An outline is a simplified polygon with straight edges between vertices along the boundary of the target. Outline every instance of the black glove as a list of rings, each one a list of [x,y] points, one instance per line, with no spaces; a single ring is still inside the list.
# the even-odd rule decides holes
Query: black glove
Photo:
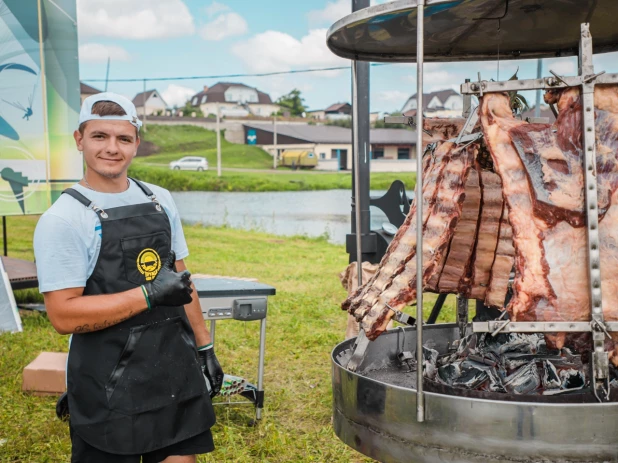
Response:
[[[175,252],[171,250],[166,260],[154,280],[143,285],[145,289],[150,303],[150,307],[163,306],[175,306],[187,304],[192,301],[191,295],[192,291],[190,278],[191,274],[186,269],[183,273],[178,273],[173,270],[176,259]]]
[[[210,384],[210,397],[212,398],[220,392],[224,378],[224,374],[221,366],[214,352],[214,348],[211,344],[209,347],[198,351],[201,366],[202,366],[204,375]]]

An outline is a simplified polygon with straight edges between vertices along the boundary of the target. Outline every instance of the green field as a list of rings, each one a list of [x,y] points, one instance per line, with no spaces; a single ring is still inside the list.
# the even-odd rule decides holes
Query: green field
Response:
[[[329,173],[295,172],[290,171],[283,173],[270,171],[258,172],[245,172],[223,171],[221,177],[217,176],[216,171],[212,169],[204,172],[182,171],[175,171],[160,167],[147,166],[139,163],[129,169],[129,175],[143,181],[155,184],[172,191],[225,191],[248,192],[324,190],[337,189],[351,189],[352,177],[351,173]],[[413,191],[416,177],[415,173],[372,173],[370,181],[372,190],[385,190],[396,180],[403,180],[409,192]]]
[[[216,140],[216,132],[195,126],[187,125],[148,125],[148,131],[141,133],[143,140],[151,142],[161,148],[159,153],[144,157],[139,157],[134,160],[134,165],[163,165],[167,167],[170,162],[185,156],[196,156],[205,157],[208,161],[211,169],[216,169],[217,163]],[[272,157],[259,147],[241,144],[234,144],[226,141],[223,132],[221,136],[222,167],[227,168],[266,169],[272,167]]]
[[[345,295],[337,276],[348,264],[344,248],[318,239],[292,238],[221,228],[186,226],[185,231],[191,253],[187,261],[191,272],[251,277],[277,287],[277,296],[270,298],[266,351],[264,420],[256,427],[246,426],[253,415],[250,407],[216,407],[218,423],[213,429],[217,450],[211,455],[200,458],[199,462],[281,462],[349,463],[370,461],[342,444],[334,435],[331,424],[331,406],[330,351],[343,337],[347,315],[338,308]],[[33,396],[21,392],[21,370],[42,351],[67,351],[68,339],[55,333],[45,315],[23,312],[24,333],[0,335],[0,462],[68,462],[70,447],[68,426],[54,418],[55,398]],[[217,353],[225,371],[254,380],[257,368],[258,324],[228,321],[217,324]],[[37,217],[8,217],[9,256],[33,259],[31,241]],[[454,299],[449,297],[440,321],[454,319]],[[33,298],[31,293],[18,293],[18,299]],[[434,298],[429,296],[424,307],[428,311]]]
[[[222,168],[227,169],[254,169],[259,171],[247,172],[223,170],[221,178],[216,175],[216,133],[199,127],[185,125],[173,126],[151,125],[142,137],[160,147],[160,152],[149,156],[136,157],[128,174],[142,180],[159,185],[171,191],[241,191],[245,192],[350,189],[352,182],[352,173],[345,172],[292,171],[286,168],[272,169],[272,157],[260,148],[253,146],[229,143],[222,138]],[[371,190],[385,190],[396,180],[402,180],[410,192],[414,189],[416,176],[414,173],[371,173]],[[210,170],[205,172],[173,171],[168,168],[168,163],[188,155],[207,157]]]

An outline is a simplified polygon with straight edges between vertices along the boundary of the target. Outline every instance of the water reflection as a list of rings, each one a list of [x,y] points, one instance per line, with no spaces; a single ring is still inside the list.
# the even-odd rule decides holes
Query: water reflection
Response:
[[[351,194],[350,190],[327,190],[321,191],[243,193],[233,192],[176,192],[172,193],[183,222],[218,226],[225,225],[235,228],[262,231],[279,235],[302,235],[314,237],[325,236],[332,243],[345,244],[345,235],[350,232],[351,217],[350,200]],[[371,207],[371,229],[380,228],[382,223],[388,221],[385,215],[375,207]],[[372,196],[382,195],[385,191],[371,191]]]

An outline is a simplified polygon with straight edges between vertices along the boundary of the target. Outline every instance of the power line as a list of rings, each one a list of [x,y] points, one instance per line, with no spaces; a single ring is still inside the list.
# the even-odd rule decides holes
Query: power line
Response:
[[[155,81],[192,80],[215,79],[246,77],[263,77],[290,74],[333,71],[338,70],[350,70],[350,66],[341,66],[337,67],[310,69],[282,71],[263,73],[246,73],[219,75],[199,76],[162,77],[140,78],[108,79],[107,82],[132,82]],[[85,82],[105,82],[107,79],[81,79]],[[383,66],[392,64],[394,63],[371,63],[371,66]]]

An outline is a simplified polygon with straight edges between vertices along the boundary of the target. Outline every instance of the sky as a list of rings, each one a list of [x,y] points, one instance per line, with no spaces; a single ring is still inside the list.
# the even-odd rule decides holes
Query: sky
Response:
[[[108,56],[111,62],[109,79],[202,76],[273,72],[349,65],[350,61],[336,56],[326,47],[326,32],[333,23],[351,12],[351,0],[264,0],[260,1],[234,0],[77,0],[80,68],[80,79],[102,91],[106,83],[89,81],[89,79],[105,79]],[[195,93],[220,81],[239,82],[255,87],[269,94],[274,100],[296,88],[301,91],[309,110],[323,109],[334,103],[351,101],[350,70],[264,77],[160,81],[148,82],[147,89],[157,88],[169,106],[180,106]],[[371,67],[370,102],[371,112],[388,112],[400,110],[407,99],[416,92],[416,68],[412,63]],[[498,62],[476,63],[430,63],[425,66],[425,92],[459,87],[466,77],[475,80],[479,71],[484,79],[498,78]],[[500,62],[500,77],[503,81],[517,70],[519,78],[536,78],[536,60]],[[577,69],[575,57],[543,60],[543,75],[549,75],[549,68],[562,75],[575,75]],[[123,83],[109,82],[108,90],[123,94],[131,98],[143,89],[143,82]],[[608,72],[618,72],[618,54],[606,54],[595,58],[595,66]],[[535,96],[528,93],[529,102],[533,102]],[[372,4],[385,2],[372,0]]]

